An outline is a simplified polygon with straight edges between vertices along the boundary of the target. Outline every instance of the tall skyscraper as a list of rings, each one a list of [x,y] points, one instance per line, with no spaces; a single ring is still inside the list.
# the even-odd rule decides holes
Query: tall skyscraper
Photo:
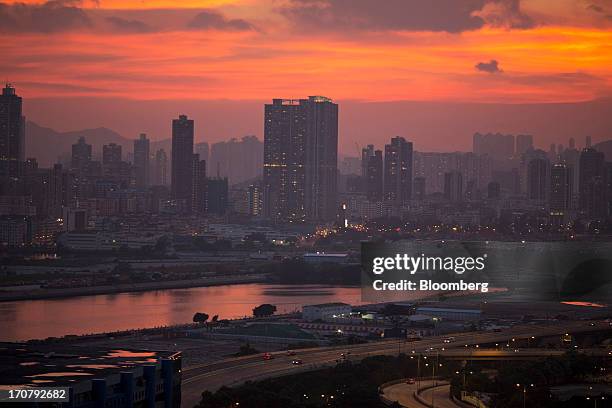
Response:
[[[547,199],[550,179],[550,163],[548,159],[544,158],[534,158],[528,163],[527,172],[527,197],[532,200],[536,200],[543,201]]]
[[[372,155],[365,156],[366,163],[365,184],[366,195],[369,201],[381,201],[383,198],[383,159],[381,150],[372,151]]]
[[[306,160],[305,198],[306,202],[305,206],[307,219],[314,221],[330,221],[336,218],[338,206],[337,195],[337,186],[338,168],[337,164],[338,148],[338,105],[333,103],[331,99],[321,96],[311,96],[303,102],[306,106],[307,117]]]
[[[22,175],[22,167],[25,160],[25,119],[22,113],[22,98],[16,95],[15,90],[10,84],[6,84],[0,97],[0,177],[18,177]]]
[[[180,115],[179,118],[172,121],[172,171],[171,175],[172,181],[171,185],[172,197],[175,199],[186,200],[191,204],[193,189],[193,157],[194,135],[194,121],[187,118],[187,115]]]
[[[410,200],[412,196],[413,151],[413,146],[411,142],[407,142],[403,137],[394,137],[389,144],[385,145],[384,170],[384,198],[393,205],[399,207]]]
[[[278,221],[285,220],[299,222],[306,221],[327,221],[335,219],[337,207],[337,153],[338,131],[338,106],[328,98],[317,96],[311,96],[307,99],[294,100],[274,99],[272,104],[265,104],[264,133],[264,211],[266,216]]]
[[[564,216],[571,207],[572,197],[572,189],[573,181],[572,168],[565,164],[559,163],[552,166],[551,171],[550,193],[549,202],[551,215]]]
[[[141,188],[145,188],[149,185],[150,165],[150,142],[145,133],[141,133],[138,139],[134,140],[134,163],[135,173],[136,187]]]
[[[168,184],[168,176],[167,178],[168,170],[168,158],[166,153],[164,149],[157,150],[155,155],[154,174],[154,184],[160,186],[164,186]]]

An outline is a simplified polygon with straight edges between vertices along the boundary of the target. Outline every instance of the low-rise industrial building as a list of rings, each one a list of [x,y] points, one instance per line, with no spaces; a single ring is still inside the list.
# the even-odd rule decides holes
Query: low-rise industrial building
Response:
[[[416,313],[423,315],[430,316],[442,319],[455,320],[476,320],[480,319],[482,313],[481,310],[475,309],[461,309],[449,308],[427,307],[420,307],[416,309]]]
[[[332,303],[329,303],[313,305],[304,305],[302,311],[302,319],[308,321],[327,321],[339,318],[344,318],[349,316],[352,310],[351,305],[339,302]]]

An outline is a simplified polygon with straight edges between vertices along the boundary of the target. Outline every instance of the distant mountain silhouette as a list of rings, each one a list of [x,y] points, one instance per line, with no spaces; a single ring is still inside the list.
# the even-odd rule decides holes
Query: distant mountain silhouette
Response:
[[[26,157],[29,158],[33,157],[37,159],[40,167],[50,167],[55,163],[63,161],[68,162],[71,154],[71,147],[81,136],[86,138],[87,143],[92,145],[94,159],[100,159],[102,148],[103,144],[115,143],[123,146],[123,158],[127,160],[127,154],[133,151],[133,139],[129,139],[112,130],[105,127],[66,132],[59,132],[53,129],[40,126],[34,122],[28,121],[26,124]],[[171,139],[166,139],[159,141],[151,142],[150,150],[152,155],[158,148],[165,148],[169,156],[171,149]]]

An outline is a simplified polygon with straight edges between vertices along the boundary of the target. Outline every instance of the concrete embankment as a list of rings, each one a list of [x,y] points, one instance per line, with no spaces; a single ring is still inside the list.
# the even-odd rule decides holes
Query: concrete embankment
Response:
[[[0,292],[0,302],[27,300],[48,299],[107,294],[130,292],[137,292],[157,290],[227,285],[234,284],[257,283],[263,282],[267,279],[267,274],[251,274],[247,275],[242,275],[226,277],[208,277],[199,279],[168,281],[145,282],[98,286],[49,289],[43,288],[36,290],[21,291],[13,290],[5,292]]]

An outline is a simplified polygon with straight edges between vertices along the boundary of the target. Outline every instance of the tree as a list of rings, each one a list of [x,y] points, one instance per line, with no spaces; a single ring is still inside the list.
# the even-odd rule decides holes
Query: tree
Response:
[[[263,304],[259,306],[258,306],[253,309],[253,316],[256,317],[265,317],[273,315],[276,310],[277,310],[276,306],[269,304]]]
[[[204,323],[208,320],[209,316],[209,315],[205,313],[198,312],[194,314],[193,318],[193,322],[198,323]]]

